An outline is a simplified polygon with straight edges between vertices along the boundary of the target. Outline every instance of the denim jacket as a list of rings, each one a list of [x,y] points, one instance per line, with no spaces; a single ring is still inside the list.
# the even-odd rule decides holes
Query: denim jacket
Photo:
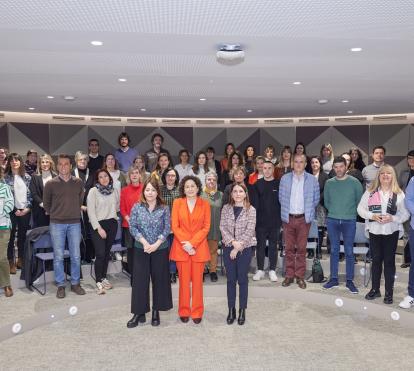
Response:
[[[30,190],[31,176],[26,173],[25,173],[23,177],[22,178],[24,181],[26,186],[27,192],[27,201],[25,207],[31,209],[32,207],[32,196]],[[6,174],[4,177],[4,183],[5,183],[10,186],[13,195],[14,197],[14,175],[12,174]]]

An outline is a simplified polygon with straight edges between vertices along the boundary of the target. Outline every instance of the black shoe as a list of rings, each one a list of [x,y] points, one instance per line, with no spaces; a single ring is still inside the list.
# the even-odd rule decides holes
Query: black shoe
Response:
[[[244,325],[245,321],[245,309],[239,309],[239,313],[238,322],[239,325]]]
[[[189,321],[189,317],[180,317],[180,319],[183,323],[187,323]]]
[[[229,310],[227,318],[227,324],[231,325],[232,324],[233,324],[236,318],[236,310],[233,306],[233,308],[229,308]]]
[[[400,267],[403,268],[409,268],[411,264],[412,263],[403,263],[403,265],[402,263]]]
[[[345,258],[345,254],[343,253],[339,253],[339,261],[342,262],[343,262]]]
[[[308,249],[307,259],[311,259],[314,258],[314,250],[310,249],[309,251]]]
[[[371,289],[365,296],[365,299],[368,300],[374,300],[376,298],[381,297],[381,295],[380,291],[375,289]]]
[[[152,312],[152,316],[151,325],[154,326],[159,326],[160,324],[160,320],[159,311],[157,310],[153,310]]]
[[[193,318],[193,322],[196,324],[200,324],[202,320],[202,318]]]
[[[354,264],[358,264],[358,261],[356,255],[354,255]]]
[[[170,273],[170,281],[172,284],[177,282],[177,280],[176,273]]]
[[[145,323],[146,321],[146,319],[145,314],[134,314],[132,318],[128,321],[127,326],[127,328],[133,328],[139,325],[137,324],[139,323]]]
[[[216,272],[210,272],[210,278],[211,282],[216,282],[218,281],[218,277]]]
[[[383,300],[384,304],[393,304],[393,293],[391,292],[385,292],[384,298]]]

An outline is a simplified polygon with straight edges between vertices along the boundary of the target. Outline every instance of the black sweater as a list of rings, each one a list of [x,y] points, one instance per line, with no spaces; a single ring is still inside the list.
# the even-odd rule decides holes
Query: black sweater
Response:
[[[263,178],[257,181],[254,185],[253,198],[252,203],[256,210],[257,220],[256,229],[263,228],[280,228],[281,224],[281,213],[279,199],[279,180],[274,179],[270,181],[267,181]]]

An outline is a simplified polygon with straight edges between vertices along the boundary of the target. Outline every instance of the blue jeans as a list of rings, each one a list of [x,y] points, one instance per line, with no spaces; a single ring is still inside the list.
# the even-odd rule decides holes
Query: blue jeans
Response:
[[[346,280],[353,280],[354,276],[354,260],[353,247],[356,230],[356,220],[346,220],[330,218],[327,218],[327,229],[331,245],[330,268],[330,279],[338,279],[339,252],[340,248],[340,241],[343,241],[346,260]]]
[[[410,224],[409,231],[409,245],[412,262],[410,266],[409,272],[408,291],[408,295],[412,297],[414,297],[414,231]]]
[[[65,286],[64,263],[64,252],[67,239],[67,243],[70,256],[71,278],[71,284],[75,285],[80,283],[80,252],[81,230],[80,223],[68,224],[64,224],[50,223],[49,227],[54,253],[54,267],[55,279],[57,286]]]

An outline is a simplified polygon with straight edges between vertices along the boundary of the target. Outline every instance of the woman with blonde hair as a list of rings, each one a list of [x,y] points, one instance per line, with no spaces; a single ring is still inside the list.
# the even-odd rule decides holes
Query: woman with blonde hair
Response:
[[[287,173],[292,171],[293,163],[293,159],[292,150],[290,146],[287,145],[282,148],[280,156],[280,160],[278,164],[275,166],[274,175],[275,179],[276,179],[280,180],[283,175]]]
[[[146,171],[145,164],[145,158],[143,155],[139,155],[137,156],[136,156],[133,162],[133,167],[139,170],[141,179],[141,183],[144,183],[146,179],[150,176],[150,173]],[[129,174],[129,170],[128,173],[127,182],[128,184]]]
[[[33,223],[33,227],[49,226],[49,215],[46,215],[43,206],[43,190],[46,183],[50,180],[57,175],[54,162],[52,158],[49,154],[42,154],[38,160],[37,173],[32,175],[31,183],[29,188],[32,194],[33,200],[32,207]]]
[[[330,173],[333,167],[333,165],[334,155],[332,146],[330,143],[326,143],[321,146],[320,153],[320,157],[322,161],[322,166],[323,170],[326,174]]]
[[[369,234],[371,252],[372,256],[372,288],[365,297],[369,301],[381,296],[380,289],[380,283],[383,266],[384,266],[385,289],[384,304],[393,304],[393,291],[395,272],[395,256],[398,240],[404,234],[403,223],[409,218],[409,214],[405,206],[404,201],[405,196],[398,184],[394,168],[386,164],[381,166],[374,181],[370,187],[366,190],[361,199],[357,210],[359,215],[365,219],[366,229]]]

